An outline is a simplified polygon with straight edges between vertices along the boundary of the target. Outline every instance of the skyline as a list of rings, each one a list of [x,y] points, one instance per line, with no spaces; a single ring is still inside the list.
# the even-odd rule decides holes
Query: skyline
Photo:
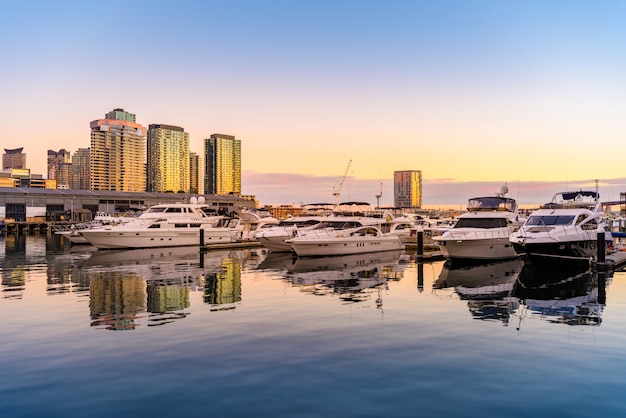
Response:
[[[496,193],[505,181],[521,205],[543,203],[559,190],[594,187],[597,178],[602,200],[617,200],[626,187],[625,174],[614,156],[624,151],[626,74],[625,2],[531,1],[520,3],[489,1],[391,1],[384,4],[343,1],[290,2],[286,1],[174,2],[136,0],[98,5],[74,1],[14,3],[0,0],[0,48],[5,64],[0,67],[0,148],[24,148],[31,172],[46,175],[46,150],[89,148],[89,123],[117,107],[136,114],[141,126],[159,123],[183,127],[190,135],[190,150],[204,156],[203,141],[215,132],[235,136],[242,143],[242,193],[256,195],[262,204],[333,201],[332,190],[340,179],[349,160],[353,162],[340,199],[374,202],[383,182],[381,205],[393,205],[393,171],[422,170],[424,206],[463,206],[471,196]]]

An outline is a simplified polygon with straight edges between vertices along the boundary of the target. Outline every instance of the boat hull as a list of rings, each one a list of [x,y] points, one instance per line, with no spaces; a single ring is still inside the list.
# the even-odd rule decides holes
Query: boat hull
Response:
[[[451,259],[478,260],[498,260],[511,259],[517,257],[517,252],[507,237],[499,237],[480,239],[435,239],[439,245],[444,257]]]
[[[597,244],[596,240],[583,240],[579,241],[575,241],[551,243],[513,243],[516,252],[524,255],[529,258],[534,262],[561,262],[572,263],[574,262],[587,263],[591,260],[596,258],[597,254]]]
[[[272,252],[292,252],[292,247],[284,241],[293,237],[289,235],[280,236],[276,235],[272,236],[267,236],[257,235],[256,239],[259,243]]]
[[[398,237],[394,236],[386,236],[384,237],[351,237],[319,239],[302,239],[296,238],[287,241],[298,256],[315,256],[344,255],[368,253],[382,251],[402,250],[403,245]]]
[[[82,231],[81,233],[89,243],[99,249],[120,249],[143,248],[151,248],[200,245],[200,228],[189,229],[184,231],[178,228],[165,229],[161,228],[152,230],[123,230],[119,229],[103,230],[92,230]],[[231,229],[206,228],[204,234],[204,242],[208,245],[218,243],[231,243],[236,241],[236,231]]]

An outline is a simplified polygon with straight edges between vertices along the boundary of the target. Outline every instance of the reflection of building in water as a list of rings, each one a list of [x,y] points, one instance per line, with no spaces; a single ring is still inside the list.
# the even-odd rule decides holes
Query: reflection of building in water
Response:
[[[241,260],[232,258],[224,258],[222,261],[222,270],[217,273],[207,273],[205,281],[205,285],[204,302],[210,304],[221,305],[226,304],[230,304],[241,301]]]
[[[5,268],[2,269],[2,291],[4,299],[20,299],[23,297],[23,293],[25,289],[26,277],[26,269],[22,266],[5,270]]]
[[[165,282],[157,282],[148,282],[147,291],[147,308],[148,312],[157,313],[165,313],[184,309],[190,307],[190,289],[188,285],[184,284],[172,284]]]
[[[68,254],[50,254],[46,256],[47,272],[47,294],[58,294],[81,291],[85,292],[89,290],[89,276],[80,268],[89,255],[88,253],[77,255],[72,253]]]
[[[127,273],[116,271],[93,272],[91,277],[90,290],[90,312],[93,326],[114,330],[130,330],[136,327],[137,314],[145,311],[145,283],[143,278],[131,273]]]

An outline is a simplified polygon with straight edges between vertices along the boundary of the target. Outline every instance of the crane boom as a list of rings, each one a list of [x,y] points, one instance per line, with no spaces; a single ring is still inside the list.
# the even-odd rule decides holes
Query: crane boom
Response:
[[[338,206],[340,193],[341,191],[342,186],[347,176],[352,160],[350,159],[347,166],[343,176],[336,187],[333,190],[333,196],[335,196],[335,206]]]

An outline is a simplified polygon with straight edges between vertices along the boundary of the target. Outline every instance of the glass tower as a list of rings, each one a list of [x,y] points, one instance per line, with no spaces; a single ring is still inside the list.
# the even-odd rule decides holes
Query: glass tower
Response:
[[[241,141],[230,135],[218,134],[212,134],[209,139],[205,139],[205,169],[204,188],[205,194],[230,195],[241,196]]]
[[[404,171],[394,171],[394,206],[400,208],[420,208],[422,205],[422,176],[421,171],[415,170],[408,170]]]
[[[151,124],[148,129],[147,142],[147,191],[163,193],[168,192],[183,192],[188,193],[190,189],[190,164],[189,135],[182,127],[160,124]]]

